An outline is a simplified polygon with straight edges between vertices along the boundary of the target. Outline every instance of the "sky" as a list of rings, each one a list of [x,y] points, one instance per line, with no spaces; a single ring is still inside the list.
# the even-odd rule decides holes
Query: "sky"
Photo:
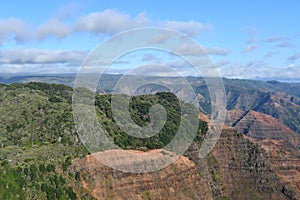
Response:
[[[236,1],[231,0],[225,1],[219,1],[215,0],[207,1],[196,0],[174,1],[143,0],[139,1],[119,0],[103,0],[69,1],[60,0],[44,1],[29,0],[25,1],[11,1],[2,1],[0,8],[0,74],[18,74],[76,73],[82,62],[91,50],[104,41],[120,32],[136,28],[155,27],[173,29],[188,36],[206,49],[222,76],[230,78],[258,79],[300,82],[300,28],[299,24],[300,16],[299,10],[300,2],[296,0],[278,1]],[[167,56],[163,53],[152,51],[143,51],[133,55],[119,58],[114,70],[129,68],[138,65],[140,60],[151,64],[159,62],[175,62],[173,57]],[[192,75],[186,70],[185,75]],[[183,62],[182,69],[186,69]]]

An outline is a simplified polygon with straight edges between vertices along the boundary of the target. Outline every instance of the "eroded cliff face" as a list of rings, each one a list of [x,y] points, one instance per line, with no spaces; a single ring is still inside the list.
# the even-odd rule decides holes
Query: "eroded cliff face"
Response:
[[[271,166],[278,176],[281,182],[285,185],[285,189],[290,191],[288,195],[293,196],[297,199],[300,199],[300,153],[297,149],[292,146],[287,145],[286,141],[280,140],[274,140],[266,139],[261,141],[253,140],[263,148],[270,157],[272,159]]]
[[[286,141],[287,145],[292,145],[296,148],[300,142],[300,136],[282,123],[277,119],[269,115],[258,112],[251,110],[249,111],[233,110],[227,112],[227,118],[225,123],[233,127],[240,132],[252,138],[260,140],[265,139],[282,140]]]
[[[89,155],[82,159],[74,160],[71,169],[72,173],[80,172],[81,176],[81,184],[97,199],[176,199],[213,199],[213,198],[208,185],[198,171],[194,162],[183,156],[179,156],[179,159],[167,167],[157,171],[146,173],[127,173],[116,170],[103,165],[98,159],[102,160],[97,154]],[[134,160],[132,163],[129,159],[125,164],[129,165],[130,161],[133,168],[134,166]],[[157,159],[154,156],[153,159]]]
[[[271,166],[271,160],[264,150],[261,149],[258,145],[243,137],[244,136],[235,130],[226,128],[222,133],[211,153],[204,159],[196,159],[197,151],[198,147],[193,147],[187,152],[187,156],[192,157],[192,159],[196,161],[198,170],[204,172],[203,174],[210,186],[214,199],[261,199],[289,199],[294,197],[288,197],[284,192],[284,187],[277,175],[273,170]]]
[[[213,150],[206,158],[202,159],[198,158],[199,149],[199,145],[194,142],[184,156],[179,156],[178,160],[172,164],[160,170],[148,173],[125,173],[105,166],[99,162],[97,154],[88,156],[82,159],[77,159],[73,161],[69,171],[74,174],[80,172],[80,184],[93,195],[96,199],[256,199],[291,199],[295,198],[295,194],[290,188],[286,188],[271,167],[271,159],[266,152],[258,147],[258,145],[248,139],[233,129],[227,129],[222,132],[221,136]],[[167,156],[173,154],[168,152]]]
[[[245,134],[247,138],[260,147],[265,150],[266,154],[271,159],[270,166],[280,179],[280,180],[284,185],[283,191],[290,197],[300,199],[300,153],[298,149],[299,145],[299,135],[284,125],[278,120],[269,115],[254,111],[249,111],[245,112],[240,110],[234,110],[228,112],[226,123],[232,126],[240,132]]]

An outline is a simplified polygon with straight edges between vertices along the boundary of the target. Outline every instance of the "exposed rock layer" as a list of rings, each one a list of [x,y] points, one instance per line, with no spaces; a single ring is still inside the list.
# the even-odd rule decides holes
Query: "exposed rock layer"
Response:
[[[74,160],[70,169],[72,173],[80,172],[82,183],[97,199],[220,199],[224,198],[233,199],[294,199],[295,193],[281,183],[278,177],[271,167],[271,161],[269,156],[255,144],[232,129],[225,129],[213,150],[206,158],[202,159],[198,157],[199,148],[197,144],[192,144],[185,156],[179,156],[178,160],[169,166],[160,170],[149,173],[141,173],[141,174],[121,172],[102,165],[92,154],[85,158]]]
[[[285,185],[284,189],[285,191],[289,190],[289,196],[293,196],[300,200],[300,153],[298,149],[299,145],[300,138],[298,134],[294,132],[279,121],[271,116],[251,110],[246,112],[239,110],[233,110],[228,112],[226,123],[232,126],[239,131],[245,134],[247,138],[258,145],[266,151],[266,153],[271,160],[270,164],[272,169],[277,175],[280,179],[281,182]]]

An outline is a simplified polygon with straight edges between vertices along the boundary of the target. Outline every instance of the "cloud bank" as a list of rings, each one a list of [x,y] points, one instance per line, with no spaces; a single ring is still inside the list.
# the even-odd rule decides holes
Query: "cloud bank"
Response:
[[[59,63],[74,63],[79,64],[84,58],[87,54],[87,52],[81,51],[59,50],[54,50],[54,51],[43,49],[30,49],[16,48],[18,49],[13,49],[4,51],[0,51],[0,63],[3,64],[38,64]]]
[[[67,23],[64,19],[72,15],[65,10],[60,12],[58,16],[48,20],[36,27],[32,27],[23,20],[16,18],[0,19],[0,45],[9,39],[13,39],[18,43],[25,42],[32,39],[37,40],[45,39],[49,37],[55,37],[59,39],[62,39],[70,35],[78,32],[82,32],[99,35],[112,35],[125,30],[150,26],[174,29],[191,37],[197,37],[201,32],[213,29],[211,24],[206,24],[194,21],[172,21],[168,20],[164,21],[156,21],[149,18],[145,12],[138,13],[136,16],[131,16],[118,11],[119,10],[107,9],[108,10],[90,13],[75,19],[73,23]]]

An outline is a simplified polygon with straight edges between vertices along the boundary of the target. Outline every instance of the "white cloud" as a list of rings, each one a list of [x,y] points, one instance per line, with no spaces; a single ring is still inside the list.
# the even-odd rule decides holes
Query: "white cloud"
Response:
[[[157,26],[159,27],[173,29],[188,35],[189,36],[194,37],[198,35],[203,31],[209,30],[213,29],[211,24],[205,24],[194,21],[156,21],[152,20],[147,17],[145,12],[141,12],[135,17],[131,17],[130,15],[119,12],[119,11],[109,9],[104,11],[91,13],[87,15],[82,17],[76,22],[75,27],[75,31],[81,31],[88,32],[96,34],[105,34],[109,35],[117,33],[124,30],[148,26]],[[165,39],[171,36],[168,35],[158,39],[160,40]]]
[[[33,39],[45,39],[52,36],[58,39],[62,39],[77,32],[83,32],[95,34],[110,35],[126,30],[136,28],[140,28],[150,26],[173,29],[192,37],[198,36],[203,31],[212,29],[212,24],[205,24],[194,21],[156,21],[148,18],[145,12],[142,12],[134,16],[120,12],[116,10],[109,9],[102,11],[90,13],[77,19],[74,19],[75,13],[79,6],[78,4],[67,4],[59,10],[55,16],[36,27],[31,27],[22,20],[17,18],[0,19],[0,44],[9,39],[13,39],[18,42],[24,42]],[[172,36],[169,35],[165,35],[158,38],[154,38],[156,42],[164,41]],[[72,16],[73,18],[66,23],[66,20],[71,18]]]
[[[218,47],[208,47],[206,48],[205,48],[208,53],[208,54],[212,55],[216,55],[225,56],[229,54],[230,52],[230,50]]]
[[[17,49],[13,49],[4,51],[0,51],[0,63],[5,64],[39,64],[60,63],[74,63],[78,64],[82,62],[87,53],[82,51],[59,50],[57,50],[52,51],[45,49],[27,49],[19,48]]]
[[[6,19],[0,19],[0,44],[1,44],[6,40],[10,38],[14,39],[17,42],[21,42],[21,43],[30,38],[30,34],[31,35],[27,24],[22,20],[17,18],[10,18]]]
[[[54,36],[59,39],[61,39],[67,36],[71,33],[72,29],[71,27],[65,24],[58,20],[50,20],[41,25],[36,31],[36,35],[38,39],[44,39],[50,36]]]
[[[295,45],[290,42],[291,38],[292,37],[282,36],[272,36],[274,37],[270,37],[265,40],[265,42],[270,43],[277,43],[276,45],[277,47],[286,48],[293,48]]]
[[[158,57],[154,54],[145,54],[142,59],[141,61],[145,61],[143,62],[148,61],[162,61],[162,59]]]
[[[170,39],[174,36],[174,34],[170,32],[162,32],[164,33],[160,33],[156,35],[155,35],[150,39],[148,43],[151,44],[159,44],[164,42]]]
[[[212,25],[210,24],[205,24],[193,21],[186,21],[188,22],[182,21],[165,21],[160,23],[162,27],[173,29],[183,33],[191,37],[194,37],[198,35],[203,31],[211,30],[212,29]]]
[[[217,62],[214,64],[218,67],[223,67],[231,63],[230,62],[229,60],[222,60]]]
[[[293,44],[288,41],[282,41],[281,43],[276,46],[279,47],[288,48],[292,48],[295,46]]]
[[[251,44],[253,44],[257,42],[257,35],[256,37],[257,32],[257,28],[252,26],[246,26],[248,27],[244,27],[243,30],[246,31],[247,34],[249,38],[247,39],[246,43]]]
[[[118,12],[119,11],[109,9],[101,12],[94,12],[80,18],[77,22],[75,26],[76,31],[81,31],[88,32],[96,34],[114,34],[127,29],[140,27],[148,25],[148,20],[144,13],[142,13],[138,14],[135,18],[131,18],[129,15]]]
[[[228,66],[222,67],[221,70],[222,76],[225,76],[231,78],[253,79],[267,79],[286,80],[290,79],[291,80],[300,80],[300,66],[294,64],[286,66],[271,66],[267,64],[263,61],[251,61],[253,62],[245,63],[235,63]]]
[[[175,52],[178,52],[180,55],[185,56],[192,56],[207,55],[205,54],[212,55],[216,55],[225,56],[229,54],[231,52],[227,49],[225,49],[218,47],[203,47],[203,49],[199,48],[195,48],[195,45],[191,45],[183,44],[181,45],[175,49]]]
[[[245,47],[242,51],[242,53],[248,53],[253,51],[258,48],[257,47],[256,45],[249,45]]]
[[[78,66],[64,63],[65,64],[60,64],[54,63],[56,64],[51,63],[53,64],[42,64],[44,65],[38,64],[2,64],[0,70],[0,74],[31,74],[29,75],[36,74],[50,74],[65,73],[76,73],[78,69]]]
[[[98,35],[111,35],[127,29],[151,26],[173,29],[192,37],[196,37],[201,33],[212,29],[212,25],[206,22],[206,24],[194,21],[180,21],[160,20],[160,21],[149,19],[144,11],[134,16],[111,9],[97,12],[90,13],[77,19],[75,17],[75,12],[71,9],[79,7],[75,4],[70,4],[61,8],[52,18],[37,26],[32,27],[24,21],[16,18],[0,19],[0,44],[12,39],[18,42],[25,42],[29,40],[44,40],[51,36],[57,39],[62,39],[72,34],[79,32],[91,33]],[[44,68],[46,73],[51,69],[59,65],[60,67],[72,65],[78,66],[83,60],[88,52],[65,50],[54,50],[30,48],[15,48],[0,51],[0,63],[2,72],[5,67],[5,72],[24,72],[25,68],[28,72],[43,71]],[[206,48],[208,54],[226,56],[229,52],[229,50],[217,47]],[[169,35],[160,35],[154,38],[152,42],[162,42],[173,36],[172,34]],[[182,49],[183,53],[188,54],[193,54],[193,49]],[[142,58],[146,60],[156,59],[149,56]],[[128,62],[121,62],[115,64],[128,64]],[[175,67],[181,65],[173,63]],[[185,70],[183,67],[179,69]],[[159,61],[161,59],[155,58]]]

